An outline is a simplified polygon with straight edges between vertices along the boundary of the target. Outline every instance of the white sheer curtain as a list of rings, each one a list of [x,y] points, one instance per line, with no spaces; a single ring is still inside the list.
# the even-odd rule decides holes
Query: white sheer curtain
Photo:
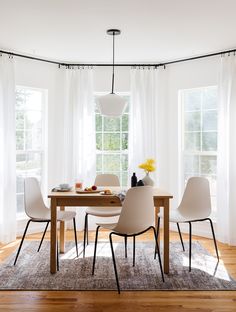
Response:
[[[217,162],[218,166],[217,179],[217,192],[218,196],[217,201],[217,210],[218,214],[217,225],[218,239],[223,242],[232,245],[236,245],[236,228],[235,224],[236,216],[236,193],[235,189],[236,183],[236,140],[235,136],[236,132],[236,58],[233,54],[229,56],[225,56],[221,58],[219,85],[218,130],[218,158]]]
[[[51,161],[53,168],[49,168],[51,179],[49,185],[54,186],[60,183],[69,183],[73,185],[76,178],[82,180],[85,186],[93,185],[96,173],[96,151],[95,128],[95,107],[93,85],[93,68],[67,69],[58,69],[56,87],[58,91],[57,98],[57,106],[55,109],[55,119],[52,134],[54,138],[53,145],[51,152],[54,156]],[[83,228],[83,209],[76,209],[77,213],[77,220],[79,223],[79,228]]]
[[[16,239],[16,160],[15,130],[15,91],[14,68],[14,60],[5,55],[0,57],[0,243],[8,243]]]
[[[148,158],[154,158],[156,161],[157,170],[149,175],[154,180],[156,185],[166,185],[167,169],[167,159],[166,155],[167,145],[165,143],[167,131],[166,122],[166,115],[167,110],[165,106],[166,102],[166,70],[162,68],[155,69],[153,68],[135,68],[131,70],[131,97],[129,121],[129,164],[130,176],[133,172],[137,172],[138,179],[142,179],[145,174],[142,169],[138,169],[138,165],[143,162]]]

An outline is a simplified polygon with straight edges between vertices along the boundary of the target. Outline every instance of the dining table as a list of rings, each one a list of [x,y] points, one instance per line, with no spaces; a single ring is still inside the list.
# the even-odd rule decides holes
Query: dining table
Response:
[[[108,206],[112,207],[117,206],[122,206],[122,203],[118,195],[121,191],[121,188],[117,187],[108,187],[112,191],[112,195],[105,195],[100,192],[78,192],[74,189],[66,192],[55,191],[48,194],[48,198],[50,199],[51,221],[50,240],[50,272],[53,274],[57,272],[57,211],[59,208],[62,212],[68,207],[76,207],[77,209],[88,206]],[[158,214],[161,208],[163,211],[164,218],[163,219],[163,261],[164,273],[169,274],[169,216],[170,200],[174,197],[168,192],[154,187],[153,190],[154,210],[155,222],[155,228],[157,228]],[[60,223],[60,244],[59,248],[61,253],[65,253],[65,225],[62,220]],[[160,241],[160,234],[157,239]]]

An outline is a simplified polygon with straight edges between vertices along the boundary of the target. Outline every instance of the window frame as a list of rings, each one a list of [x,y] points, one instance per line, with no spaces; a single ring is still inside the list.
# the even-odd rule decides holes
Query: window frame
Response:
[[[185,156],[198,156],[199,158],[202,156],[216,156],[216,165],[217,162],[218,151],[202,151],[202,132],[216,132],[216,136],[218,133],[218,129],[214,130],[210,130],[202,131],[203,123],[203,114],[202,103],[203,99],[201,97],[201,109],[197,111],[201,113],[200,120],[200,124],[201,126],[199,131],[189,131],[191,133],[196,132],[200,132],[200,151],[197,150],[193,151],[185,151],[185,134],[187,131],[185,131],[185,114],[186,112],[184,108],[184,91],[192,91],[214,88],[217,92],[218,86],[216,85],[211,85],[207,86],[196,87],[190,88],[180,89],[178,93],[179,111],[179,118],[180,122],[179,133],[180,142],[179,143],[179,149],[180,153],[179,162],[180,173],[179,177],[179,186],[180,194],[183,194],[185,187],[185,175],[187,174],[184,170],[185,166],[184,165],[184,160]],[[198,176],[210,176],[215,177],[216,181],[216,194],[211,195],[211,203],[212,201],[213,197],[216,203],[217,185],[217,174],[209,174],[207,175],[201,174],[201,163],[199,160],[198,167]],[[216,204],[214,207],[213,202],[212,205],[212,213],[211,217],[216,221],[216,213],[217,215]],[[215,109],[208,109],[204,111],[213,111],[213,110],[218,112],[218,108],[217,105]],[[198,110],[192,110],[188,112],[193,112]]]
[[[42,97],[41,100],[42,109],[40,111],[42,115],[41,123],[42,127],[41,129],[42,131],[42,145],[41,149],[16,150],[16,158],[18,156],[17,155],[35,153],[41,155],[41,178],[40,182],[41,188],[43,194],[46,194],[47,184],[48,173],[47,166],[47,161],[48,139],[48,135],[47,137],[48,129],[48,115],[47,111],[48,103],[48,89],[34,87],[23,85],[17,84],[15,89],[17,93],[17,88],[21,88],[27,90],[40,92]],[[23,220],[27,217],[24,211],[20,212],[16,211],[16,219],[19,220]],[[24,195],[24,192],[17,193],[17,190],[16,192],[16,197],[17,199],[17,195]],[[17,131],[17,124],[15,127],[15,131]],[[17,167],[16,169],[16,180],[17,178]],[[16,114],[18,110],[16,107]],[[27,112],[25,109],[22,111]],[[16,162],[16,167],[17,165],[17,160]],[[24,130],[22,131],[25,131],[25,127]],[[17,179],[16,182],[17,184]]]
[[[96,107],[95,110],[95,125],[96,145],[97,143],[97,134],[101,134],[102,135],[101,140],[102,138],[102,149],[100,152],[96,147],[96,174],[109,173],[119,174],[119,177],[121,186],[126,186],[124,185],[123,184],[123,174],[126,173],[127,175],[127,186],[128,184],[128,168],[127,166],[127,170],[122,170],[122,156],[127,156],[127,163],[128,161],[128,148],[125,150],[122,149],[122,135],[126,133],[129,138],[129,125],[127,131],[122,131],[122,116],[124,115],[128,115],[128,117],[130,113],[129,111],[124,113],[120,118],[119,123],[120,121],[120,130],[118,131],[107,130],[106,132],[104,129],[104,118],[102,118],[102,129],[101,131],[97,131],[96,126],[96,116],[101,114],[96,112]],[[110,133],[115,134],[119,133],[120,147],[119,151],[111,150],[104,150],[104,134],[107,134],[105,133]],[[110,171],[104,170],[104,156],[106,155],[118,155],[120,156],[119,165],[119,171],[115,170],[116,171]],[[101,161],[102,163],[102,169],[101,171],[97,171],[97,155],[101,155],[102,159]],[[102,96],[110,92],[95,92],[94,94],[95,102],[96,104],[96,98],[100,96]],[[130,92],[117,92],[118,95],[122,96],[126,96],[130,98]]]

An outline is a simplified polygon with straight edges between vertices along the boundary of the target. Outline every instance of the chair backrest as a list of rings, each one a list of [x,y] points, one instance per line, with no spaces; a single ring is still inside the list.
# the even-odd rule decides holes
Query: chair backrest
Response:
[[[133,234],[141,232],[148,228],[148,227],[153,225],[154,221],[154,210],[153,189],[151,186],[142,186],[130,188],[127,192],[125,199],[122,206],[122,210],[115,230],[121,233],[128,234]]]
[[[29,177],[24,179],[24,193],[25,211],[27,215],[31,218],[36,218],[40,219],[44,217],[49,210],[45,205],[42,196],[38,180],[33,177]]]
[[[209,182],[206,178],[202,177],[193,177],[188,180],[183,196],[182,200],[178,208],[180,213],[184,216],[190,218],[196,219],[200,219],[207,218],[211,213],[211,202],[210,193]]]
[[[119,178],[114,174],[100,174],[96,176],[95,183],[96,186],[120,186]]]

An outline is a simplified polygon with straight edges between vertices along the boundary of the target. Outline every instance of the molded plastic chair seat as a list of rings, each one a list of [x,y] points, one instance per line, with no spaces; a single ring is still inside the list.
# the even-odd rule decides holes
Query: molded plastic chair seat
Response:
[[[50,209],[45,206],[39,185],[38,180],[33,177],[29,177],[24,180],[24,195],[25,211],[29,219],[26,225],[22,239],[15,258],[14,265],[16,264],[23,242],[30,222],[45,222],[47,223],[41,240],[39,246],[38,251],[39,251],[45,235],[49,224],[51,221],[51,216]],[[72,211],[57,211],[57,221],[68,221],[73,220],[74,230],[75,241],[77,256],[78,257],[77,235],[76,232],[76,224],[75,220],[76,212]],[[59,268],[58,253],[57,251],[57,268]]]
[[[90,215],[101,217],[111,217],[120,215],[122,207],[89,207],[86,209],[86,213]]]
[[[88,207],[85,212],[84,231],[83,253],[83,257],[85,257],[85,253],[86,243],[86,241],[88,246],[88,216],[90,215],[96,217],[115,217],[120,215],[122,207],[104,207],[98,206],[100,207]],[[116,175],[112,174],[99,174],[98,176],[97,174],[94,184],[97,186],[102,187],[106,187],[108,188],[114,186],[120,186],[119,178]]]
[[[58,211],[57,214],[57,221],[69,221],[76,217],[76,212],[72,211]],[[45,222],[50,222],[51,220],[51,216],[49,208],[48,211],[45,211],[45,214],[40,217],[42,218],[33,217],[31,218],[33,222],[34,221],[45,220]]]
[[[195,216],[191,216],[187,217],[182,215],[178,209],[172,209],[174,210],[170,210],[169,215],[169,220],[170,222],[174,222],[178,223],[192,221],[196,220],[198,216],[197,215]],[[158,217],[163,218],[164,218],[164,214],[162,210],[158,215]]]
[[[134,187],[128,190],[124,201],[122,205],[122,209],[117,223],[98,223],[96,231],[94,254],[92,274],[94,274],[96,257],[96,253],[98,236],[98,232],[100,227],[107,229],[111,231],[109,237],[116,280],[118,292],[120,293],[120,289],[117,270],[116,265],[112,239],[112,235],[115,235],[123,237],[127,240],[127,237],[133,237],[133,267],[135,264],[135,237],[139,235],[144,233],[149,230],[152,229],[154,233],[156,250],[158,255],[159,262],[161,274],[164,283],[164,277],[161,260],[159,248],[156,231],[153,225],[154,221],[154,210],[153,191],[152,187],[148,186],[143,186],[141,187]],[[156,251],[153,256],[156,257]]]
[[[191,262],[192,230],[192,222],[206,221],[210,222],[211,229],[215,247],[217,257],[219,262],[219,258],[218,251],[214,231],[212,220],[208,217],[211,215],[211,200],[209,182],[206,178],[202,177],[191,177],[187,182],[185,190],[180,204],[178,208],[174,210],[170,210],[169,218],[170,222],[176,222],[182,246],[184,252],[185,250],[184,245],[180,229],[179,223],[189,223],[189,271],[191,271]],[[163,211],[158,214],[157,234],[159,231],[160,218],[164,217]]]

